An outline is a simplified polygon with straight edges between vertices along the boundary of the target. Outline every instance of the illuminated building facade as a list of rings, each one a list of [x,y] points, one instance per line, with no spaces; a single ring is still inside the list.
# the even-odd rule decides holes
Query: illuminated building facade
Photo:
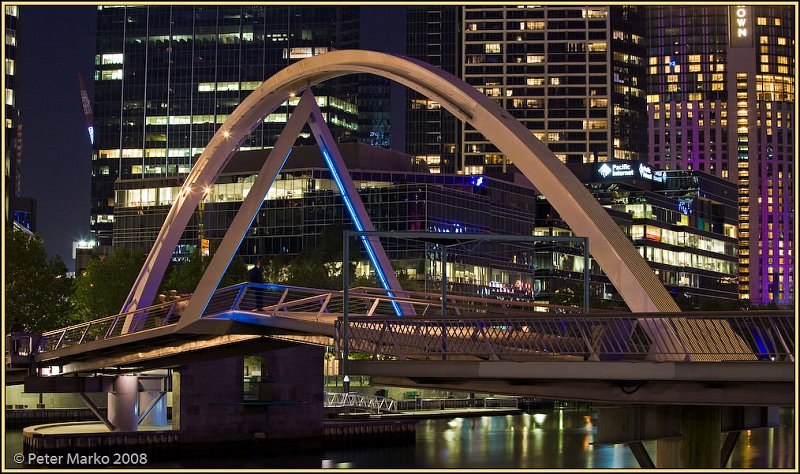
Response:
[[[411,158],[407,155],[358,143],[338,145],[374,227],[382,231],[427,231],[447,233],[486,233],[531,235],[534,228],[535,195],[533,189],[490,177],[413,172]],[[333,226],[354,228],[341,195],[317,146],[294,147],[284,168],[278,176],[239,247],[239,255],[249,262],[258,257],[267,260],[278,255],[294,256],[318,242],[326,228]],[[534,276],[518,245],[486,242],[479,247],[448,248],[447,276],[453,292],[530,296]],[[151,248],[173,201],[180,191],[179,177],[129,179],[117,182],[114,236],[114,244],[143,252]],[[202,217],[195,212],[172,258],[183,259],[198,243],[197,232],[201,218],[205,235],[209,240],[223,238],[266,157],[263,152],[247,151],[238,153],[227,166],[207,197]],[[436,245],[426,242],[391,239],[385,247],[395,269],[402,270],[423,289],[434,290],[441,284],[441,261],[437,261]],[[355,275],[364,276],[373,271],[362,251]]]
[[[159,6],[98,6],[94,112],[96,133],[92,164],[91,231],[100,244],[110,245],[114,226],[114,181],[128,179],[185,176],[214,133],[241,101],[264,80],[293,62],[335,49],[357,48],[359,44],[359,7],[335,6],[168,6]],[[317,85],[314,91],[321,109],[338,141],[356,140],[359,135],[359,121],[357,105],[358,82],[355,75]],[[271,148],[299,98],[295,98],[266,118],[241,145],[241,150]]]
[[[22,125],[19,119],[19,114],[16,101],[17,77],[19,6],[7,5],[4,12],[5,38],[5,53],[4,76],[5,85],[4,98],[4,117],[5,121],[4,128],[5,137],[4,166],[5,191],[4,202],[4,218],[7,223],[14,223],[27,231],[36,232],[36,215],[37,203],[35,199],[22,196],[21,176],[22,146]]]
[[[645,30],[642,6],[464,6],[462,23],[464,42],[462,78],[496,101],[524,124],[565,163],[589,163],[614,159],[644,159],[646,155],[646,132],[641,126],[645,121]],[[510,160],[470,126],[462,128],[464,148],[460,171],[468,174],[507,170]]]
[[[738,185],[739,297],[755,304],[770,302],[789,305],[794,299],[794,176],[795,46],[795,6],[756,4],[749,6],[654,6],[646,8],[649,40],[648,79],[649,161],[665,170],[703,170]]]
[[[735,184],[703,172],[684,170],[657,170],[642,161],[615,161],[568,166],[596,197],[627,235],[676,300],[687,308],[719,309],[728,308],[738,300],[737,188]],[[581,285],[582,255],[568,248],[542,257],[537,255],[537,282],[543,294],[551,294],[560,289]],[[571,235],[569,228],[546,201],[541,200],[537,208],[537,235]],[[591,292],[597,299],[618,300],[618,294],[593,263]]]
[[[411,89],[407,89],[406,132],[406,152],[412,156],[416,162],[425,164],[432,173],[455,173],[458,169],[461,152],[461,123],[437,102],[427,98]],[[461,63],[462,37],[461,24],[462,6],[408,6],[406,17],[406,52],[408,56],[438,67],[456,76],[461,78]]]
[[[5,136],[4,165],[5,192],[4,201],[4,218],[7,223],[12,219],[11,201],[17,193],[19,186],[19,180],[16,172],[17,162],[17,155],[15,150],[17,119],[16,101],[15,92],[18,6],[6,6],[4,14],[5,40],[5,49],[4,82],[5,86],[4,97],[4,116],[5,120],[4,129]]]

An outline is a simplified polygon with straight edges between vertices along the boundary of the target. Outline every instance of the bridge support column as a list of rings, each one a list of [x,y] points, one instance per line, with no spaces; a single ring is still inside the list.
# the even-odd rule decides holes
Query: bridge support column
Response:
[[[722,430],[720,407],[704,406],[682,406],[680,410],[682,438],[672,439],[661,439],[656,442],[656,465],[660,468],[719,469]]]
[[[137,407],[138,395],[138,376],[125,375],[116,377],[113,383],[113,390],[108,393],[108,420],[114,426],[116,431],[138,431],[138,411]]]
[[[138,425],[142,426],[160,426],[167,425],[167,398],[164,392],[150,391],[139,392],[138,400],[139,404],[140,416],[152,405],[154,405]]]
[[[720,407],[706,406],[682,406],[680,412],[680,422],[682,438],[656,440],[656,467],[661,468],[720,469],[721,434],[721,412]]]
[[[262,358],[262,374],[257,393],[249,391],[245,400],[244,387],[244,365],[242,356],[232,357],[187,365],[173,371],[173,429],[180,430],[181,443],[211,443],[251,441],[255,439],[282,440],[321,437],[323,414],[323,347],[298,345],[262,352],[254,352]]]

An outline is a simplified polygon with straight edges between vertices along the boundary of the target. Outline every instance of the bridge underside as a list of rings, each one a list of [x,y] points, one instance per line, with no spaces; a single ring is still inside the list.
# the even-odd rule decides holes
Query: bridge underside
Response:
[[[103,372],[123,373],[154,369],[175,367],[183,364],[211,360],[258,351],[277,349],[297,344],[307,344],[329,346],[333,345],[332,337],[324,334],[333,332],[331,325],[287,318],[270,318],[261,313],[237,311],[219,314],[219,318],[209,318],[198,321],[184,331],[178,331],[173,325],[130,334],[113,339],[94,341],[41,354],[36,357],[37,366],[46,366],[49,361],[57,361],[59,374],[73,374]],[[22,383],[26,372],[15,380],[6,382]],[[305,331],[316,329],[310,334]]]
[[[794,366],[780,364],[743,367],[754,363],[739,362],[729,363],[638,362],[634,363],[616,362],[548,361],[543,362],[435,361],[350,361],[351,372],[370,376],[373,384],[409,387],[421,387],[469,392],[478,392],[607,403],[763,406],[794,406]],[[596,378],[602,373],[602,381]]]

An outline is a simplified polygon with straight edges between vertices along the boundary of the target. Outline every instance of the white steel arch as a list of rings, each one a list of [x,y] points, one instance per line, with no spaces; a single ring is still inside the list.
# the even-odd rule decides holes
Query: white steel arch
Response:
[[[169,262],[171,255],[201,198],[203,189],[212,185],[239,145],[255,128],[263,118],[271,113],[290,97],[317,83],[339,76],[356,73],[370,73],[396,81],[436,101],[461,120],[470,124],[509,157],[519,169],[544,195],[577,235],[589,237],[590,251],[633,312],[675,312],[679,309],[658,278],[598,201],[555,155],[524,126],[492,100],[465,82],[440,69],[416,60],[396,55],[363,50],[341,50],[309,58],[287,67],[268,79],[236,108],[210,141],[186,179],[179,197],[174,203],[122,310],[128,311],[151,304]]]

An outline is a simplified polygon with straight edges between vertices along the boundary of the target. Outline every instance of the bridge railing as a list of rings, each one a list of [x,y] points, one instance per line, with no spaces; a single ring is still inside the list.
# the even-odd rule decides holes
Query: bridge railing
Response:
[[[369,396],[355,392],[344,393],[332,392],[325,392],[325,407],[358,407],[373,410],[379,413],[389,411],[398,411],[398,402],[394,399],[376,396]]]
[[[534,313],[524,317],[463,317],[458,319],[435,317],[351,317],[349,323],[349,351],[404,359],[444,359],[455,356],[468,356],[491,360],[516,360],[542,356],[571,356],[589,360],[627,360],[663,356],[670,360],[739,360],[794,361],[794,341],[795,321],[792,311],[768,312],[749,311],[718,313],[676,313],[579,315],[559,314],[541,315]],[[654,326],[660,331],[680,335],[668,343],[657,344],[651,339]],[[339,350],[343,344],[343,321],[335,322],[335,340]],[[741,339],[732,341],[728,328]]]
[[[567,314],[582,313],[579,308],[510,300],[491,299],[458,295],[448,295],[446,306],[442,304],[441,295],[421,292],[387,290],[380,288],[359,287],[350,289],[348,311],[350,315],[359,316],[394,315],[393,303],[401,307],[414,310],[412,315],[421,316],[445,314],[452,317],[468,316],[509,315],[523,316],[535,312],[555,312]],[[228,310],[254,311],[258,310],[274,314],[289,313],[299,313],[323,315],[341,315],[344,311],[344,296],[343,291],[321,290],[279,285],[250,283],[237,285],[216,292],[203,316],[215,315]]]
[[[189,298],[186,297],[129,312],[98,319],[43,333],[36,352],[42,353],[74,346],[94,341],[107,339],[123,335],[122,330],[126,318],[132,316],[131,332],[138,332],[177,323],[183,309],[188,303]]]

